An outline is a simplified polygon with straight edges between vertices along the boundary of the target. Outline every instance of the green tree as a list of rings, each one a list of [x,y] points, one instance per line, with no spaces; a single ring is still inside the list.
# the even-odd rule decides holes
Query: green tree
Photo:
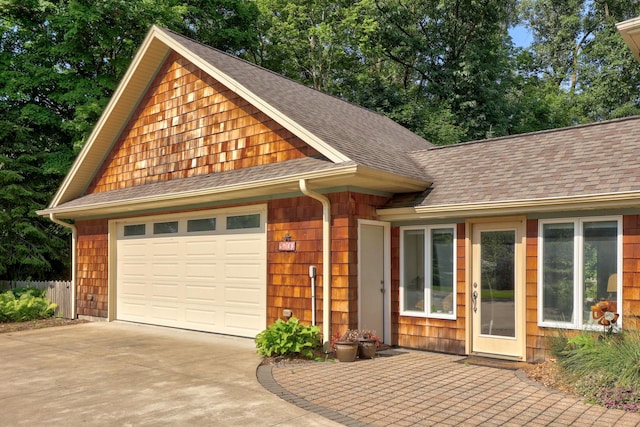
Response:
[[[0,210],[0,279],[53,278],[67,275],[68,253],[69,244],[66,230],[35,215],[34,211],[45,207],[67,171],[74,156],[82,146],[130,63],[142,40],[152,24],[159,24],[226,50],[235,51],[252,47],[250,27],[258,10],[250,0],[233,2],[227,0],[188,2],[173,0],[148,1],[144,0],[62,0],[53,2],[44,0],[0,0]]]
[[[621,0],[521,0],[521,16],[523,21],[533,32],[534,41],[528,51],[532,59],[528,70],[530,77],[526,83],[527,91],[525,96],[535,93],[545,93],[544,97],[540,99],[549,113],[542,128],[549,128],[631,115],[639,112],[640,69],[615,28],[615,23],[637,16],[640,12],[640,3]],[[560,121],[549,118],[553,116],[564,117]]]
[[[385,57],[397,64],[401,68],[397,76],[407,97],[417,106],[422,106],[417,111],[434,113],[438,119],[417,130],[428,138],[440,143],[450,143],[471,139],[484,138],[487,134],[502,135],[507,133],[510,110],[503,95],[509,91],[512,83],[511,40],[507,30],[513,17],[515,3],[493,0],[476,1],[468,0],[441,1],[431,0],[421,0],[413,2],[404,2],[397,0],[376,0],[380,30],[380,41]],[[439,140],[438,122],[447,129],[443,134],[448,137],[457,135],[459,139]]]
[[[340,95],[344,92],[348,95],[350,91],[349,85],[343,83],[357,74],[365,61],[362,49],[367,47],[367,37],[376,27],[371,15],[372,3],[368,0],[353,1],[341,0],[294,0],[257,0],[262,17],[258,24],[261,42],[252,59],[258,64],[324,92]]]

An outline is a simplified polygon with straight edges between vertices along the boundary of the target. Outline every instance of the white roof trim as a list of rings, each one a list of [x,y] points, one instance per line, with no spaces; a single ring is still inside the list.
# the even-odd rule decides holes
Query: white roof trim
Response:
[[[640,16],[629,20],[618,23],[616,26],[619,32],[634,55],[639,62],[640,60]]]
[[[381,220],[393,221],[450,218],[461,218],[473,216],[491,216],[551,212],[557,212],[573,210],[590,210],[608,208],[640,208],[640,192],[623,192],[605,194],[531,199],[450,205],[428,206],[419,206],[412,208],[400,208],[378,209],[377,213]]]

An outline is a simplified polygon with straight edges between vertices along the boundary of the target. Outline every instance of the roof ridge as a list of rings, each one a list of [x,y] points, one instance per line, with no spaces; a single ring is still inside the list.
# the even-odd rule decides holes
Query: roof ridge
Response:
[[[348,104],[352,106],[381,117],[399,126],[402,126],[382,113],[365,107],[348,100],[339,97],[330,93],[324,92],[287,76],[245,59],[233,54],[211,46],[167,28],[159,26],[157,28],[163,31],[169,32],[177,36],[188,40],[209,49],[214,50],[232,59],[237,60],[246,64],[267,72],[271,74],[299,85],[320,94]]]
[[[476,140],[451,144],[434,146],[425,150],[419,150],[413,151],[410,153],[415,153],[438,150],[449,148],[460,147],[479,144],[495,142],[524,137],[554,133],[586,128],[616,123],[633,120],[640,120],[640,115],[635,115],[618,118],[581,124],[558,128],[547,129],[519,134],[507,135],[500,137]]]

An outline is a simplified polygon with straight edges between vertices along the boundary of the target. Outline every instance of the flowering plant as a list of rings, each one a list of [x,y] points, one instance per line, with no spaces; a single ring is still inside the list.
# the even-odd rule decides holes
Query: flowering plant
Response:
[[[338,343],[354,342],[358,342],[362,340],[374,340],[377,348],[382,345],[382,341],[379,336],[376,335],[375,331],[368,330],[348,329],[343,333],[337,333],[332,336],[331,343],[331,351],[335,351],[335,344]]]

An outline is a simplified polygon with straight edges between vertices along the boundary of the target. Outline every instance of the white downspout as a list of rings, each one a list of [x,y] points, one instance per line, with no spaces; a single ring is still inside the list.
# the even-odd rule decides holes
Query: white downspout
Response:
[[[60,220],[55,217],[54,213],[50,213],[49,217],[51,221],[64,227],[72,229],[72,249],[71,272],[71,292],[72,296],[71,301],[71,315],[72,319],[75,319],[77,315],[76,310],[76,275],[77,253],[76,249],[77,241],[77,229],[75,225],[70,223],[65,222]]]
[[[330,225],[331,221],[331,205],[328,198],[307,188],[306,179],[299,179],[299,185],[301,192],[305,195],[321,202],[323,209],[323,269],[322,273],[323,281],[323,339],[325,347],[330,341],[331,335],[331,329],[330,325],[331,317],[331,251],[330,241],[331,231]]]

